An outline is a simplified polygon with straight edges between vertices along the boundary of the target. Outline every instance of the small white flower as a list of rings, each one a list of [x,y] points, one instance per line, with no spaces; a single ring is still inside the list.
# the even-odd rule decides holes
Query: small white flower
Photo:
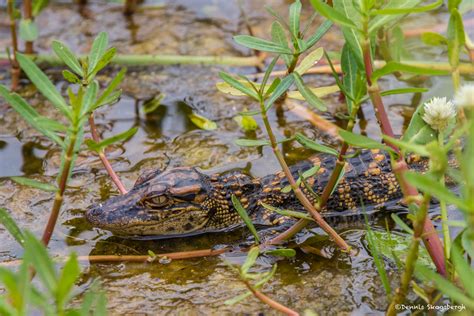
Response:
[[[459,89],[454,98],[454,103],[458,108],[463,107],[474,107],[474,83],[470,83],[464,85]]]
[[[448,125],[451,119],[455,118],[456,114],[456,109],[454,105],[451,101],[447,101],[446,97],[441,98],[435,97],[429,101],[424,103],[424,108],[425,112],[422,118],[428,124],[434,129],[439,131],[445,129]]]

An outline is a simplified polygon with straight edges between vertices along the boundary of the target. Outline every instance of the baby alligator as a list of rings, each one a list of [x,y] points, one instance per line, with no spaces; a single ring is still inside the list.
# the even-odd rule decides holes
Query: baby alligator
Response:
[[[207,175],[192,167],[182,167],[163,171],[154,171],[140,176],[134,186],[127,194],[114,197],[89,209],[86,214],[87,219],[95,226],[122,235],[156,238],[182,237],[210,232],[227,231],[243,225],[241,218],[235,210],[231,201],[232,194],[237,197],[255,224],[259,225],[282,226],[294,220],[262,207],[261,202],[280,208],[302,210],[293,193],[284,189],[289,184],[283,172],[261,178],[254,178],[241,172]],[[366,151],[348,159],[342,178],[322,211],[324,217],[330,217],[362,214],[362,204],[367,212],[376,211],[397,203],[402,196],[399,185],[391,169],[388,155],[376,150]],[[313,203],[322,192],[335,165],[336,157],[329,155],[316,155],[289,168],[296,179],[304,172],[312,168],[317,171],[300,183],[302,189]],[[427,166],[426,160],[419,160],[412,157],[409,162],[411,169],[425,170]]]
[[[233,194],[237,197],[255,224],[262,225],[282,226],[295,220],[271,211],[261,206],[261,202],[280,208],[301,210],[293,193],[283,189],[289,184],[283,172],[261,178],[254,178],[241,172],[207,175],[191,167],[179,167],[162,172],[156,171],[140,176],[132,189],[126,194],[114,197],[89,209],[85,215],[93,226],[105,229],[119,235],[138,236],[152,238],[182,237],[210,232],[228,231],[244,224],[230,201]],[[354,157],[348,159],[342,178],[322,211],[323,216],[327,217],[362,214],[362,204],[367,212],[382,209],[397,202],[402,196],[399,185],[391,169],[388,155],[376,150],[367,150]],[[301,188],[314,203],[323,190],[335,165],[336,157],[329,155],[318,155],[290,167],[296,180],[302,172],[318,166],[318,171],[301,182]],[[410,159],[410,169],[424,170],[427,166],[425,160]]]

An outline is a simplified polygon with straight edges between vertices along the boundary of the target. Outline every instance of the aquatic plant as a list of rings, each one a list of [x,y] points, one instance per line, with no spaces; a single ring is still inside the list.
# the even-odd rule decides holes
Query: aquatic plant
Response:
[[[30,232],[21,230],[5,210],[0,207],[0,221],[24,249],[23,259],[16,272],[0,265],[0,281],[5,290],[0,297],[0,314],[9,316],[20,315],[28,315],[40,313],[44,315],[79,315],[83,316],[90,315],[102,316],[107,315],[105,293],[99,289],[96,282],[90,285],[88,291],[82,295],[74,286],[81,274],[76,254],[72,253],[62,266],[60,274],[57,270],[57,266],[50,257],[45,245]],[[38,276],[39,284],[31,282],[32,270]],[[77,308],[72,303],[82,296],[82,302]]]

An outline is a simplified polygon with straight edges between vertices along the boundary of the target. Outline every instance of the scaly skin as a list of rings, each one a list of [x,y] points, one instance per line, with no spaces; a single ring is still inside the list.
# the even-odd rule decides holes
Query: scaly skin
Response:
[[[287,186],[288,182],[283,172],[261,178],[255,178],[240,172],[223,174],[205,175],[194,168],[182,167],[162,172],[157,171],[141,176],[133,187],[127,194],[114,197],[89,209],[85,216],[94,226],[108,230],[119,235],[138,236],[156,238],[182,237],[210,232],[228,231],[244,224],[233,207],[231,200],[232,193],[238,198],[256,225],[286,226],[295,220],[263,208],[261,202],[280,208],[302,210],[292,191],[281,190]],[[363,152],[356,156],[348,159],[343,177],[322,211],[323,217],[358,215],[362,213],[362,203],[367,212],[380,210],[399,201],[402,196],[399,185],[390,167],[389,157],[377,150]],[[317,165],[320,169],[313,175],[306,179],[306,185],[301,183],[302,189],[314,203],[317,197],[307,190],[309,185],[318,196],[322,192],[335,165],[336,158],[329,155],[318,155],[290,167],[294,177],[298,178],[301,173]],[[426,160],[411,159],[410,168],[420,170],[426,170]]]

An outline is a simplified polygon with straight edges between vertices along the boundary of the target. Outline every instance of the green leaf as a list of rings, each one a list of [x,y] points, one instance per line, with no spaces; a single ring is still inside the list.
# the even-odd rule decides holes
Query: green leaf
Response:
[[[240,200],[233,194],[232,193],[231,199],[234,207],[237,212],[253,235],[257,243],[260,243],[260,239],[256,229],[246,210],[244,208],[240,202]],[[257,248],[257,253],[255,256],[255,260],[258,255],[258,247],[254,247]],[[250,254],[251,250],[248,255],[246,263],[249,259]],[[248,267],[249,269],[251,265],[253,265],[253,261]],[[242,266],[242,271],[244,271],[245,262],[243,268]]]
[[[314,88],[309,88],[315,95],[319,97],[323,97],[336,92],[340,91],[339,87],[337,85],[333,85],[331,86],[322,87]],[[299,91],[290,91],[287,93],[287,97],[292,99],[301,100],[305,100],[305,99]]]
[[[23,233],[16,223],[11,217],[9,213],[4,208],[0,208],[0,222],[15,239],[19,244],[23,246],[24,244],[24,237]]]
[[[70,119],[72,119],[71,110],[67,105],[64,99],[49,79],[39,68],[34,62],[23,54],[17,53],[17,59],[22,69],[27,75],[37,88],[48,100],[52,102],[55,107]]]
[[[420,189],[422,191],[430,194],[434,196],[438,199],[444,201],[449,204],[452,204],[456,206],[460,209],[468,212],[470,211],[469,206],[464,200],[457,196],[443,185],[434,179],[427,175],[418,174],[414,172],[406,172],[405,176],[408,182]]]
[[[313,93],[311,89],[306,86],[305,85],[301,77],[298,73],[292,73],[295,78],[295,82],[298,89],[307,102],[312,106],[321,111],[325,111],[328,109],[327,108],[321,100]]]
[[[310,48],[316,44],[327,32],[332,26],[333,24],[334,23],[330,20],[325,20],[318,28],[315,32],[306,42],[308,48]]]
[[[62,139],[55,133],[53,129],[43,123],[47,118],[41,116],[21,97],[15,93],[10,93],[8,89],[0,84],[0,94],[23,118],[33,127],[47,137],[61,146],[64,146]]]
[[[389,152],[393,152],[393,149],[387,146],[368,137],[361,135],[352,133],[341,129],[340,131],[339,129],[339,135],[349,144],[357,147],[371,149],[379,149],[384,150]]]
[[[280,55],[279,55],[275,57],[274,57],[272,61],[266,70],[264,76],[260,85],[259,94],[259,95],[263,95],[265,91],[264,91],[267,86],[266,85],[270,75]]]
[[[448,40],[442,35],[437,33],[431,32],[426,32],[422,34],[421,38],[424,44],[425,43],[426,45],[437,46],[446,45],[448,44]]]
[[[277,21],[272,22],[271,33],[272,41],[274,42],[280,46],[289,49],[287,39],[283,28],[279,22]],[[290,66],[292,57],[289,55],[285,54],[281,55],[281,56],[285,62],[286,66]]]
[[[472,258],[474,258],[474,232],[471,230],[466,229],[462,234],[461,238],[461,242],[462,246],[468,255]]]
[[[302,134],[298,133],[294,136],[296,137],[296,141],[306,148],[314,150],[319,152],[326,153],[331,155],[338,156],[338,151],[334,149],[324,145],[318,143],[308,138]]]
[[[412,235],[406,235],[395,232],[387,231],[377,231],[373,230],[374,239],[379,253],[392,260],[397,261],[405,262],[408,251],[412,241]],[[434,267],[433,263],[427,250],[423,247],[419,247],[418,256],[418,261],[422,266],[429,267]]]
[[[413,13],[419,13],[433,10],[439,7],[443,4],[443,0],[440,0],[425,6],[415,7],[417,6],[411,7],[394,7],[388,6],[382,9],[374,10],[371,11],[371,15],[401,15]],[[414,1],[411,2],[414,3]]]
[[[355,102],[359,103],[361,98],[366,95],[366,87],[365,80],[360,79],[363,75],[357,62],[357,58],[350,45],[347,42],[343,47],[342,51],[341,60],[341,66],[343,74],[343,85],[345,89],[345,93],[348,94],[346,101],[348,108],[348,112],[352,115],[354,104]]]
[[[366,239],[368,243],[376,268],[380,277],[387,296],[390,296],[391,292],[390,282],[387,275],[385,268],[378,249],[378,244],[375,239],[375,235],[368,222],[366,214],[365,216],[366,228],[367,228]]]
[[[411,235],[413,235],[414,232],[413,231],[396,213],[391,213],[391,217],[397,225],[401,228],[407,233]]]
[[[306,185],[307,183],[304,181],[308,178],[314,175],[319,171],[320,167],[321,166],[313,166],[313,167],[303,172],[298,178],[296,182],[296,185],[299,186],[302,182]],[[282,194],[283,193],[289,193],[292,189],[291,185],[288,185],[281,189]],[[311,189],[308,191],[312,191],[312,189]]]
[[[56,55],[74,72],[78,75],[84,77],[82,67],[79,61],[73,53],[64,43],[57,41],[53,41],[52,46],[53,49]]]
[[[251,116],[244,116],[238,115],[233,118],[237,123],[241,129],[242,129],[245,131],[253,131],[257,129],[258,127],[258,125],[255,119]]]
[[[382,135],[382,137],[385,141],[390,143],[405,151],[418,154],[425,157],[429,157],[431,153],[427,150],[425,146],[416,144],[415,143],[407,142],[394,138],[384,135]]]
[[[10,179],[17,183],[25,186],[29,186],[34,188],[49,192],[55,192],[57,191],[57,187],[53,185],[24,177],[14,176],[15,177],[10,177]]]
[[[356,7],[356,3],[352,0],[341,0],[333,2],[334,8],[342,14],[347,18],[351,20],[357,26],[356,28],[352,27],[342,26],[341,29],[347,44],[350,46],[351,50],[355,55],[356,61],[360,68],[363,69],[364,65],[362,47],[362,43],[363,39],[361,31],[360,31],[363,27],[363,21],[364,19],[361,14],[360,9]]]
[[[294,218],[305,219],[310,221],[314,221],[314,220],[311,216],[306,213],[299,212],[295,211],[281,209],[277,208],[265,203],[261,202],[260,204],[265,208],[273,212],[275,212],[283,216],[294,217]]]
[[[193,123],[194,124],[201,129],[208,130],[213,130],[217,129],[217,125],[214,121],[210,120],[207,118],[193,112],[188,115],[189,118]]]
[[[317,48],[306,56],[299,64],[295,69],[294,72],[299,73],[297,74],[302,75],[307,71],[322,58],[324,52],[323,48]]]
[[[98,152],[102,150],[106,147],[114,143],[118,142],[122,142],[128,139],[134,135],[138,130],[138,127],[133,127],[133,128],[103,140],[98,143],[89,139],[85,141],[86,145],[92,150]]]
[[[428,75],[437,76],[446,75],[450,73],[449,71],[436,69],[413,66],[391,61],[381,68],[373,72],[372,77],[372,81],[376,81],[381,77],[394,72],[406,72],[421,75]]]
[[[151,99],[144,102],[143,107],[143,112],[146,114],[154,112],[161,104],[161,103],[165,96],[165,95],[161,93],[157,96],[155,96]]]
[[[424,266],[418,264],[416,267],[420,274],[427,280],[434,282],[435,286],[442,292],[458,303],[466,305],[467,308],[474,310],[474,300],[466,295],[457,287],[452,283],[434,271]]]
[[[99,61],[103,56],[105,52],[108,45],[108,36],[106,32],[101,32],[95,39],[92,45],[88,60],[89,64],[88,65],[89,73],[93,72]]]
[[[30,19],[22,19],[20,20],[19,29],[19,35],[22,40],[27,41],[35,41],[38,37],[38,28],[36,22]]]
[[[408,142],[415,144],[421,144],[423,145],[437,139],[437,132],[430,127],[422,118],[424,114],[425,110],[424,104],[422,102],[417,108],[413,114],[409,124],[402,138],[403,141]]]
[[[41,242],[36,239],[34,235],[26,231],[24,233],[25,241],[24,246],[25,250],[24,255],[24,261],[31,262],[43,284],[51,295],[54,295],[57,287],[57,283],[56,274],[54,268],[54,264],[49,256],[45,247]]]
[[[451,14],[448,25],[447,37],[448,41],[448,52],[449,62],[452,67],[457,67],[459,63],[459,58],[462,46],[465,44],[465,36],[463,23],[462,18],[457,9],[451,10]]]
[[[126,72],[127,70],[126,68],[122,68],[118,73],[112,80],[102,94],[97,100],[95,104],[91,110],[93,111],[101,106],[108,103],[104,102],[120,84],[123,80]]]
[[[92,71],[90,75],[90,76],[94,76],[101,70],[110,63],[113,58],[115,57],[116,53],[116,49],[117,48],[114,47],[110,48],[106,51],[98,62],[94,69]]]
[[[63,77],[70,83],[74,84],[78,84],[81,83],[81,80],[72,72],[68,70],[63,70],[62,73]]]
[[[259,255],[260,251],[258,246],[255,246],[251,248],[247,254],[247,256],[245,261],[241,267],[240,270],[242,274],[242,275],[246,275],[251,267],[254,265]]]
[[[293,249],[281,248],[283,249],[279,249],[269,250],[265,251],[264,253],[268,255],[278,256],[287,257],[293,257],[296,255],[296,251]]]
[[[292,51],[287,47],[282,46],[273,42],[247,35],[238,35],[234,36],[234,40],[239,44],[255,50],[270,52],[282,54],[292,54]]]
[[[424,88],[401,88],[397,89],[394,89],[382,91],[381,94],[383,96],[393,95],[397,94],[416,93],[421,93],[426,92],[430,89]]]
[[[302,6],[300,1],[296,0],[293,4],[290,5],[289,12],[289,23],[290,31],[293,35],[294,38],[299,38],[300,26],[300,18]]]
[[[98,82],[94,80],[87,86],[86,91],[82,100],[82,103],[80,116],[82,117],[85,115],[89,115],[93,110],[93,109],[99,88]]]
[[[64,266],[58,281],[58,285],[56,295],[58,305],[65,307],[71,295],[71,291],[76,281],[80,275],[80,268],[77,259],[77,255],[74,253],[72,253],[67,261]]]
[[[261,140],[243,139],[237,139],[236,141],[235,139],[235,144],[239,146],[246,147],[253,147],[270,145],[270,142],[266,140]]]
[[[265,105],[265,111],[268,111],[275,101],[281,97],[289,88],[293,83],[295,79],[293,78],[295,78],[292,74],[288,75],[284,78],[281,81],[275,89],[275,90],[267,101]]]
[[[388,27],[394,24],[405,16],[406,12],[405,14],[389,14],[379,15],[371,19],[368,30],[371,35],[376,33],[381,27]],[[394,10],[414,9],[422,0],[392,0],[387,2],[387,5],[379,10],[388,10],[386,11]]]
[[[451,252],[451,258],[455,268],[456,272],[457,272],[465,290],[466,290],[467,294],[473,298],[474,298],[474,270],[467,261],[463,255],[459,245],[454,242]]]
[[[350,28],[356,29],[357,28],[355,24],[349,19],[344,15],[339,12],[330,6],[319,0],[310,0],[310,1],[312,5],[315,9],[317,11],[323,16],[337,24],[342,26],[346,26]]]
[[[32,3],[32,15],[35,17],[48,5],[49,1],[47,0],[33,0]]]
[[[224,81],[232,87],[240,91],[246,95],[258,101],[259,101],[259,97],[257,93],[251,88],[246,86],[245,84],[240,81],[234,78],[228,74],[220,71],[219,75]]]

